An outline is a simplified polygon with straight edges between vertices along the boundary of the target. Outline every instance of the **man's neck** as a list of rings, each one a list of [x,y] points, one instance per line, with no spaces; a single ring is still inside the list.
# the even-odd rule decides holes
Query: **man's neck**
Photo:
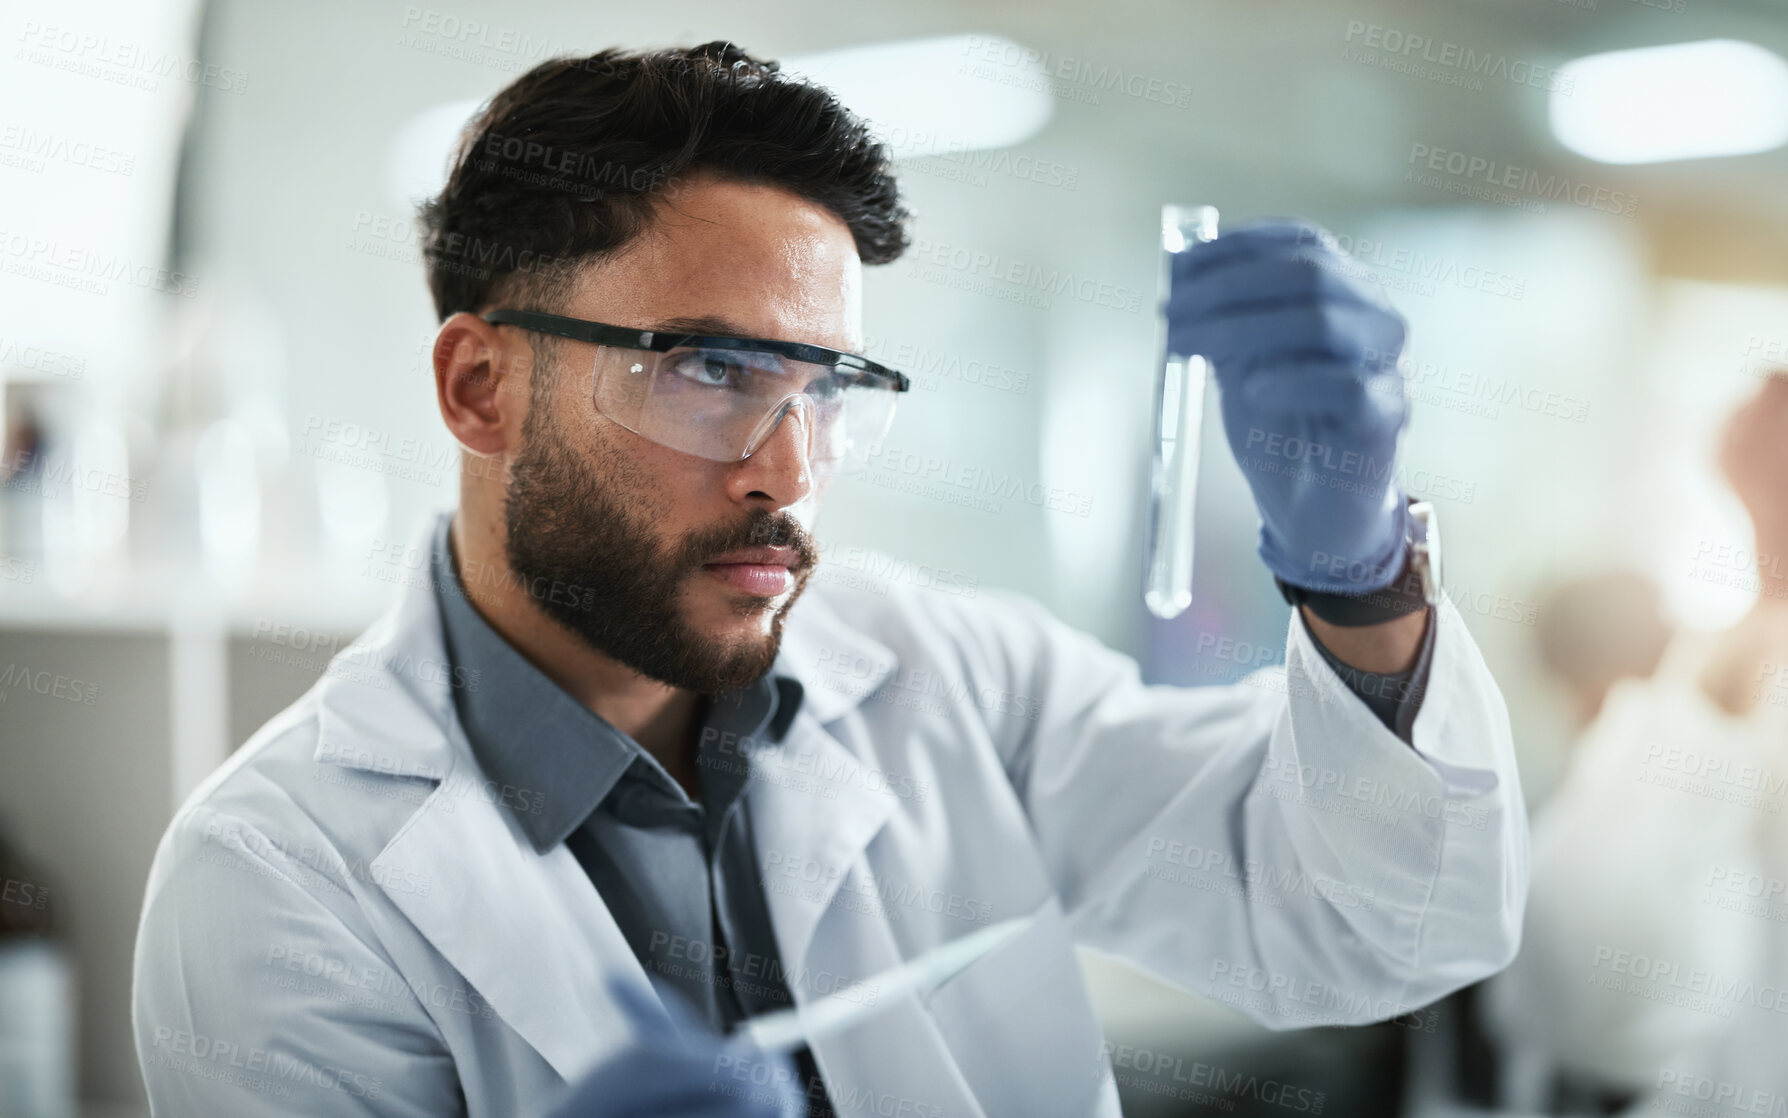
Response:
[[[482,538],[457,512],[450,525],[449,540],[454,567],[469,601],[485,622],[520,654],[577,701],[632,738],[664,766],[694,800],[700,798],[700,782],[695,760],[702,703],[699,694],[652,680],[593,649],[547,616],[510,578],[467,577],[466,572],[502,571],[507,561],[499,538]]]

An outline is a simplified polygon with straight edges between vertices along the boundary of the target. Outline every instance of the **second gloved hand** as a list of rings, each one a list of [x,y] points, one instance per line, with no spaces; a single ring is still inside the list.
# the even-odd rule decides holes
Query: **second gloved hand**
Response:
[[[1261,520],[1259,552],[1267,567],[1288,583],[1312,590],[1357,594],[1389,586],[1400,570],[1408,525],[1407,503],[1395,477],[1396,450],[1409,413],[1398,361],[1405,339],[1405,324],[1364,269],[1345,255],[1328,232],[1304,222],[1272,221],[1246,226],[1174,254],[1166,313],[1169,347],[1174,353],[1202,355],[1211,362],[1220,390],[1220,408],[1229,445],[1250,486]]]
[[[746,1038],[721,1036],[697,1018],[675,993],[667,990],[662,1013],[645,992],[626,982],[614,981],[610,991],[636,1028],[635,1043],[596,1066],[551,1113],[551,1118],[790,1118],[805,1113],[795,1067],[785,1056],[764,1053]]]

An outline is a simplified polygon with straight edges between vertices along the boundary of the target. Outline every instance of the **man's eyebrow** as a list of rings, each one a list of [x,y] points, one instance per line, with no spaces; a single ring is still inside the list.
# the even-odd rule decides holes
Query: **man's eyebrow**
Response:
[[[719,315],[695,315],[675,317],[663,320],[652,328],[655,333],[666,334],[689,334],[753,338],[758,336],[751,334],[739,324]],[[804,343],[821,345],[825,349],[824,343]]]
[[[652,328],[656,333],[678,333],[743,337],[750,336],[741,326],[722,316],[710,315],[676,317],[664,320]]]

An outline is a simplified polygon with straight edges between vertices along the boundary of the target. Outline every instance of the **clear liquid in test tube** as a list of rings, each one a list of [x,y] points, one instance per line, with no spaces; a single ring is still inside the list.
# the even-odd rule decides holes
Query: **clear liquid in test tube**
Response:
[[[1153,437],[1154,446],[1146,546],[1145,604],[1155,616],[1168,620],[1187,610],[1191,600],[1194,513],[1201,433],[1209,365],[1202,356],[1173,354],[1167,345],[1163,326]],[[1161,236],[1160,303],[1164,304],[1169,294],[1173,254],[1217,236],[1218,211],[1209,205],[1166,205],[1162,209]]]

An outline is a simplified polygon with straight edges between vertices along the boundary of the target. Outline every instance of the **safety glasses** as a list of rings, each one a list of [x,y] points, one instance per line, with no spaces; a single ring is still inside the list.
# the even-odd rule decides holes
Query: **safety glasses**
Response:
[[[911,388],[905,375],[857,355],[805,343],[633,329],[538,312],[504,308],[483,313],[483,320],[596,345],[591,391],[598,412],[631,432],[675,450],[720,462],[742,461],[757,450],[790,412],[801,412],[808,438],[809,465],[816,473],[857,473],[890,427],[898,394]]]

